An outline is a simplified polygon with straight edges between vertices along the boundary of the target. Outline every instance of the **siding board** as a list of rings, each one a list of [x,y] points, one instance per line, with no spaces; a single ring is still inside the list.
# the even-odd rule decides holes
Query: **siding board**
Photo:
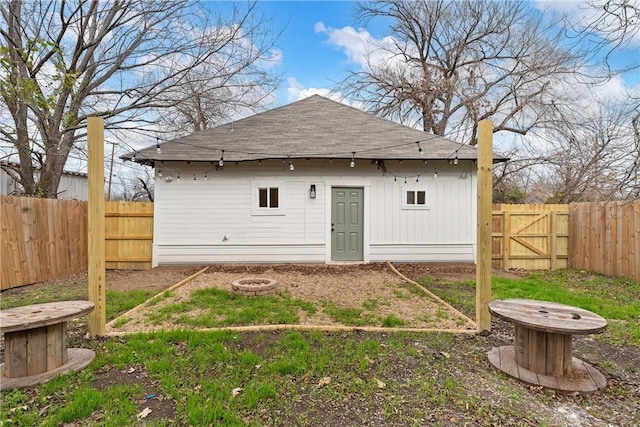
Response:
[[[461,170],[468,170],[469,165],[456,168],[443,162],[437,165],[439,173],[438,180],[432,178],[433,166],[426,167],[422,162],[406,162],[402,165],[395,164],[393,174],[414,177],[412,182],[426,189],[429,209],[402,209],[404,177],[394,181],[393,175],[384,175],[374,166],[360,161],[354,171],[348,168],[349,176],[345,176],[345,165],[319,161],[297,162],[294,173],[279,161],[265,162],[261,164],[232,164],[214,172],[208,171],[208,182],[200,179],[206,169],[197,164],[188,165],[172,162],[164,170],[180,170],[181,176],[199,178],[168,182],[158,177],[156,181],[156,201],[154,266],[187,261],[194,263],[267,261],[276,262],[325,262],[330,212],[326,211],[328,194],[326,190],[332,186],[355,186],[369,189],[364,211],[370,225],[364,242],[370,242],[372,258],[375,245],[392,245],[389,255],[402,260],[402,247],[406,245],[407,257],[428,261],[430,256],[455,261],[473,261],[473,247],[475,236],[472,209],[474,192],[471,179],[461,179]],[[257,182],[280,187],[281,216],[257,215],[252,211],[252,194]],[[436,256],[442,248],[438,245],[462,245],[463,249]],[[309,199],[309,186],[316,185],[316,199]],[[384,246],[374,256],[385,257]],[[423,248],[425,255],[416,254],[416,248]],[[431,251],[425,248],[430,245],[438,249]],[[419,183],[415,183],[415,175],[420,175]]]

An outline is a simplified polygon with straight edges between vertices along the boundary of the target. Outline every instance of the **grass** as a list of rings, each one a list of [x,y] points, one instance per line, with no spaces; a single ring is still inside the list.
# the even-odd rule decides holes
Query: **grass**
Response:
[[[207,328],[235,325],[280,324],[292,324],[299,323],[299,311],[303,310],[309,313],[315,313],[315,308],[313,304],[306,301],[294,299],[286,294],[281,294],[256,298],[235,295],[229,291],[215,288],[197,289],[186,301],[167,304],[159,308],[148,315],[149,321],[156,324],[167,321],[180,325]],[[193,312],[194,310],[197,314],[184,314]]]
[[[86,283],[86,279],[66,279],[57,281],[55,286],[39,286],[37,292],[31,292],[28,287],[13,289],[8,293],[3,293],[0,299],[0,309],[4,309],[33,304],[67,300],[88,300],[88,291]],[[106,311],[106,316],[108,320],[112,319],[142,303],[155,294],[155,291],[147,290],[131,290],[127,291],[106,291],[106,298],[107,302]]]
[[[546,410],[549,401],[578,406],[584,401],[578,396],[558,396],[525,387],[486,367],[486,337],[437,333],[422,334],[397,332],[392,334],[299,332],[293,331],[254,333],[170,331],[108,339],[81,340],[80,346],[94,348],[97,357],[86,370],[60,376],[36,388],[1,392],[0,425],[32,425],[55,426],[69,424],[117,426],[126,425],[251,425],[471,425],[557,425],[559,421]],[[577,271],[533,273],[522,278],[494,277],[494,298],[532,298],[552,300],[593,310],[610,320],[610,327],[620,324],[618,343],[637,342],[640,288],[637,282],[603,277]],[[208,321],[219,321],[232,313],[263,311],[259,316],[245,313],[247,319],[287,317],[294,311],[323,309],[347,322],[358,323],[385,301],[371,298],[362,307],[342,308],[323,302],[319,308],[284,296],[254,307],[258,300],[209,291],[199,293],[183,304],[207,310]],[[628,380],[589,398],[589,409],[603,424],[636,425],[640,422],[632,397],[637,384]],[[474,282],[433,282],[428,286],[459,309],[473,311]],[[146,296],[132,291],[107,296],[108,312],[122,312]],[[144,421],[136,417],[147,404],[144,397],[151,392],[162,399]],[[402,325],[403,320],[393,315],[375,320],[391,327]],[[178,319],[186,306],[173,306],[161,315]],[[618,372],[614,362],[599,367]],[[284,312],[274,311],[273,305],[285,306]]]
[[[494,276],[492,280],[492,299],[520,298],[550,301],[579,307],[597,313],[609,321],[607,336],[615,343],[620,344],[627,343],[640,346],[640,283],[627,278],[611,278],[582,271],[572,270],[559,270],[530,273],[521,278]],[[433,282],[428,285],[433,292],[469,315],[475,315],[475,280],[460,282]],[[420,282],[426,284],[426,279]]]

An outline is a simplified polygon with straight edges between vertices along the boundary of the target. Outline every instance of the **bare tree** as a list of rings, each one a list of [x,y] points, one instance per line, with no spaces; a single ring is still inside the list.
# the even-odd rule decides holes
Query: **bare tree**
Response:
[[[141,173],[134,173],[128,172],[115,176],[116,182],[111,200],[126,201],[154,201],[154,189],[153,176],[147,169]]]
[[[569,50],[562,49],[558,34],[553,34],[545,24],[541,16],[532,15],[522,3],[514,1],[474,0],[453,1],[433,0],[410,1],[406,0],[384,0],[358,4],[357,12],[364,22],[380,17],[391,20],[392,37],[386,38],[368,53],[367,63],[361,69],[352,71],[336,90],[362,102],[371,110],[410,125],[421,124],[424,131],[466,139],[471,144],[476,144],[478,120],[492,118],[495,132],[506,131],[523,135],[543,121],[548,107],[560,94],[554,92],[554,84],[565,76],[579,72],[580,62]]]
[[[585,16],[576,23],[569,17],[565,18],[567,22],[566,26],[572,30],[574,41],[583,47],[586,53],[596,57],[604,58],[605,64],[614,72],[640,68],[640,62],[636,60],[625,66],[620,70],[618,66],[612,65],[611,56],[615,53],[638,43],[640,36],[640,3],[636,0],[589,0],[582,7]]]
[[[271,101],[270,97],[280,82],[280,76],[270,71],[269,62],[271,57],[265,41],[260,49],[252,48],[247,49],[246,43],[229,48],[225,57],[219,57],[220,61],[214,66],[210,63],[204,64],[191,71],[185,78],[182,84],[171,88],[164,96],[169,104],[175,105],[159,114],[160,129],[172,135],[201,131],[226,121],[247,110],[255,113]],[[172,101],[176,99],[181,100],[178,104]]]
[[[266,91],[273,87],[271,75],[246,73],[268,54],[272,44],[263,19],[257,17],[255,3],[251,3],[243,10],[236,6],[227,18],[214,19],[210,11],[193,2],[181,0],[118,0],[103,2],[97,0],[31,1],[12,0],[0,3],[2,44],[0,48],[0,96],[10,116],[0,118],[0,139],[15,147],[22,167],[16,177],[29,195],[55,197],[62,171],[69,155],[86,135],[85,129],[87,116],[103,116],[107,128],[139,128],[158,120],[157,110],[177,106],[203,92],[194,92],[198,87],[205,93],[212,74],[224,75],[220,85],[245,83],[251,87],[259,87],[262,83],[253,79],[265,77]],[[33,172],[36,167],[42,171],[37,181]]]
[[[530,158],[525,160],[527,153],[521,151],[513,163],[523,165],[519,170],[512,164],[506,171],[498,170],[499,181],[513,192],[509,185],[514,185],[526,195],[525,200],[530,203],[566,203],[584,201],[635,199],[640,195],[640,140],[637,127],[638,107],[630,96],[625,96],[622,100],[571,108],[556,108],[553,119],[545,129],[537,131],[534,135],[537,145],[528,147]]]

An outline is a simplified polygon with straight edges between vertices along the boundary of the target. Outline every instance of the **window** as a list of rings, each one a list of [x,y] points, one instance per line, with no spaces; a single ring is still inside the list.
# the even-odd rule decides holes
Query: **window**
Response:
[[[426,192],[423,190],[406,190],[406,205],[411,206],[422,205],[422,206],[426,205]]]
[[[279,208],[278,187],[259,187],[258,190],[258,208],[268,208],[275,209]]]
[[[415,188],[403,188],[403,194],[402,209],[428,209],[427,202],[427,193],[425,189]]]
[[[256,216],[278,216],[285,215],[285,202],[282,183],[271,181],[251,181],[251,215]]]

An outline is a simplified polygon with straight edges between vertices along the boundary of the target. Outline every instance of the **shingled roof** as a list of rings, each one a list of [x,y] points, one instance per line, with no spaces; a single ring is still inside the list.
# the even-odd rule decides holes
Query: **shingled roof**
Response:
[[[135,156],[135,162],[153,165],[157,161],[218,161],[224,149],[224,161],[249,161],[273,159],[327,158],[338,159],[350,159],[354,154],[357,159],[404,160],[417,159],[424,160],[453,159],[457,156],[460,160],[477,159],[477,148],[402,125],[318,95],[314,96],[230,123],[161,143],[161,151],[154,145],[120,157],[129,161]],[[494,155],[494,161],[503,161],[508,159]]]

